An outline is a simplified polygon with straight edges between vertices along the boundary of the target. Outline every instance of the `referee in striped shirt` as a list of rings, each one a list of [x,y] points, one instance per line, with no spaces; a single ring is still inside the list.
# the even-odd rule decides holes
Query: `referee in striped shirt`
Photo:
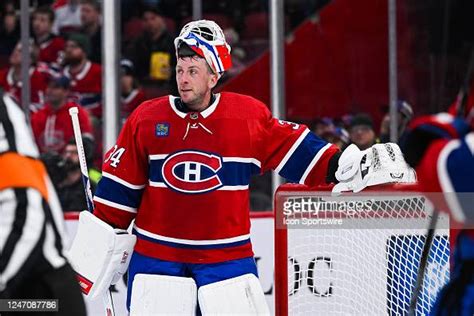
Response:
[[[0,299],[58,299],[58,315],[86,315],[85,305],[73,271],[64,256],[62,247],[64,231],[63,214],[52,184],[41,161],[38,159],[39,153],[32,137],[27,119],[22,110],[12,99],[0,91]],[[0,310],[0,315],[5,315],[4,310]],[[11,315],[22,315],[16,312]]]

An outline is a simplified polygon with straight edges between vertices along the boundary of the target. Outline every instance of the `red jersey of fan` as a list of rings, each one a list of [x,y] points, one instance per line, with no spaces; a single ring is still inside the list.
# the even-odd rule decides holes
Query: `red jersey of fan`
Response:
[[[39,56],[38,60],[46,63],[56,65],[60,64],[62,58],[62,54],[64,49],[65,42],[63,38],[58,36],[51,35],[49,38],[41,43],[38,43],[39,49]]]
[[[139,88],[135,89],[133,89],[128,96],[124,97],[125,96],[122,96],[121,101],[122,102],[121,109],[122,115],[123,117],[127,117],[132,113],[134,109],[138,107],[141,103],[145,101],[145,95],[143,90]]]
[[[73,128],[69,111],[70,107],[78,107],[79,111],[78,115],[82,134],[86,136],[92,137],[92,126],[87,111],[82,108],[77,104],[72,102],[70,102],[55,110],[50,104],[46,104],[45,107],[31,116],[31,124],[35,139],[36,142],[41,153],[52,152],[61,153],[68,142],[74,135]]]
[[[31,67],[30,70],[30,111],[34,112],[42,108],[45,101],[45,91],[47,87],[49,79],[51,75],[46,65],[42,64],[37,67]],[[0,70],[0,85],[5,91],[15,98],[17,102],[21,104],[22,85],[22,81],[14,78],[14,69],[12,67]]]
[[[303,125],[275,119],[264,104],[251,97],[232,93],[216,94],[214,102],[202,112],[180,112],[176,97],[163,97],[145,102],[134,111],[126,122],[114,147],[106,154],[103,166],[103,176],[98,186],[94,200],[96,216],[116,227],[126,228],[135,219],[133,233],[137,235],[136,251],[143,255],[169,261],[192,263],[214,263],[253,256],[250,238],[249,195],[250,176],[274,169],[282,176],[294,182],[312,185],[324,183],[330,158],[338,151],[336,147],[318,138]]]
[[[73,74],[70,71],[70,67],[66,66],[64,69],[64,75],[71,79],[70,94],[73,100],[88,110],[95,116],[100,118],[102,114],[101,94],[102,90],[102,76],[101,65],[87,61],[80,72]]]

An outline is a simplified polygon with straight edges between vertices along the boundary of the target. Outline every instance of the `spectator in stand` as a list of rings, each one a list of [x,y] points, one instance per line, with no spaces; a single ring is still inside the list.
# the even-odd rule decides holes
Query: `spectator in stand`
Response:
[[[62,61],[65,41],[62,37],[54,35],[52,32],[52,28],[55,17],[54,11],[48,6],[42,6],[35,10],[32,15],[32,28],[33,38],[36,44],[39,48],[39,55],[38,60],[49,64],[54,67],[59,67]]]
[[[76,103],[68,101],[68,96],[70,85],[70,80],[64,76],[55,78],[51,78],[46,91],[46,98],[47,102],[43,109],[32,115],[31,120],[31,124],[37,145],[41,153],[61,154],[67,143],[74,135],[73,129],[69,113],[69,108],[77,106],[79,109],[79,119],[83,136],[92,140],[92,128],[88,113]]]
[[[352,114],[345,114],[339,118],[339,126],[340,126],[346,129],[346,130],[350,130],[350,126],[353,116]]]
[[[127,58],[131,60],[135,66],[136,74],[140,80],[150,80],[168,85],[173,91],[177,91],[175,80],[175,74],[176,58],[174,48],[174,39],[167,30],[164,20],[156,7],[146,7],[143,12],[144,33],[132,41],[126,51]]]
[[[68,37],[65,46],[64,69],[63,74],[71,80],[70,96],[74,98],[76,102],[89,111],[95,118],[100,119],[102,114],[101,100],[102,82],[102,73],[100,64],[92,63],[87,57],[90,47],[89,39],[85,35],[78,33],[71,33]]]
[[[8,56],[12,52],[20,38],[20,30],[19,19],[16,13],[15,8],[13,1],[6,1],[3,6],[1,18],[0,29],[0,55]]]
[[[102,89],[102,74],[101,65],[91,62],[87,57],[90,47],[89,39],[84,34],[76,33],[71,33],[68,37],[65,48],[65,65],[63,74],[71,80],[70,97],[72,98],[90,113],[93,127],[93,134],[96,142],[95,153],[97,166],[101,167],[102,153],[102,129],[101,125],[102,111],[101,95]]]
[[[101,64],[102,51],[101,20],[101,8],[99,3],[95,0],[81,0],[81,19],[82,27],[81,32],[87,36],[91,45],[88,57],[92,62]]]
[[[79,0],[71,0],[63,1],[57,0],[53,5],[56,17],[53,26],[53,32],[56,34],[64,34],[72,32],[76,32],[80,30],[81,26],[81,13]]]
[[[362,113],[355,115],[352,119],[350,129],[350,138],[351,142],[355,144],[360,150],[364,150],[369,148],[376,143],[376,135],[374,131],[374,126],[372,118],[368,114]]]
[[[409,123],[413,117],[413,110],[409,103],[402,100],[397,100],[398,120],[398,138],[402,135]],[[390,141],[390,116],[389,109],[390,108],[386,107],[386,113],[382,121],[380,129],[380,142],[385,143]]]
[[[322,134],[321,137],[328,142],[333,144],[337,146],[342,151],[346,148],[350,141],[349,137],[349,133],[342,127],[333,127],[335,128],[330,131],[328,131]]]
[[[246,57],[246,53],[244,49],[239,46],[239,35],[235,29],[231,27],[223,30],[227,42],[232,48],[231,54],[232,58],[232,68],[228,71],[228,76],[231,77],[238,75],[246,66],[244,61]]]
[[[80,211],[87,210],[87,204],[82,179],[82,174],[80,169],[79,160],[76,143],[73,137],[67,144],[61,156],[59,167],[56,172],[62,175],[62,178],[57,178],[58,181],[54,184],[57,191],[61,206],[64,212],[73,211]],[[90,170],[89,171],[92,192],[94,192],[98,181],[97,177],[91,177],[91,173],[98,174],[100,180],[100,174],[91,164],[92,150],[89,139],[83,139],[84,146],[87,164]]]
[[[327,117],[322,117],[324,118],[318,118],[313,121],[311,125],[311,129],[313,133],[320,137],[325,134],[331,133],[334,129],[335,127],[332,119]]]
[[[134,68],[133,64],[130,60],[126,59],[121,59],[121,64],[121,118],[126,119],[138,105],[145,101],[145,95],[143,91],[140,87],[137,80],[134,76]]]
[[[44,95],[49,79],[52,74],[46,64],[37,62],[39,51],[38,47],[35,44],[31,43],[30,52],[31,63],[30,70],[30,99],[31,103],[29,108],[31,112],[35,112],[42,108],[44,103]],[[22,88],[21,67],[21,54],[22,46],[20,42],[19,42],[11,54],[9,60],[10,66],[1,70],[0,71],[0,87],[2,87],[4,91],[10,94],[21,105],[21,92]]]

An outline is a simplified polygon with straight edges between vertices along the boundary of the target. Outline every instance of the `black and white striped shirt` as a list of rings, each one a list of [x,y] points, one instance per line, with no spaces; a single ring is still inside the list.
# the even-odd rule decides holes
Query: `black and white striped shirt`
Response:
[[[32,274],[62,267],[67,263],[63,252],[64,228],[62,211],[53,186],[39,157],[38,150],[34,142],[27,119],[22,110],[8,95],[0,95],[0,293],[7,288],[22,282]]]

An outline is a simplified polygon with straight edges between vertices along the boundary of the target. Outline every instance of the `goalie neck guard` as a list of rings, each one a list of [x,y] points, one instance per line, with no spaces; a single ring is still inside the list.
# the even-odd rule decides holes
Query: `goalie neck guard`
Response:
[[[187,23],[182,29],[178,37],[174,41],[177,58],[178,56],[178,50],[181,44],[184,43],[188,45],[195,53],[204,58],[213,71],[220,77],[226,70],[230,69],[232,65],[230,51],[231,53],[231,47],[226,42],[224,34],[222,30],[215,22],[207,20],[199,20]]]

